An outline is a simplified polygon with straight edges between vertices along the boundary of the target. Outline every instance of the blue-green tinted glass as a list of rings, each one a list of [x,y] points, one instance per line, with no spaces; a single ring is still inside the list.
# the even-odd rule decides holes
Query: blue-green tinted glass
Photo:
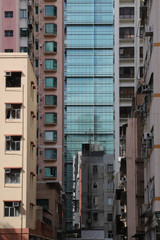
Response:
[[[57,88],[57,78],[53,77],[46,77],[45,80],[45,88],[54,88],[52,87]]]

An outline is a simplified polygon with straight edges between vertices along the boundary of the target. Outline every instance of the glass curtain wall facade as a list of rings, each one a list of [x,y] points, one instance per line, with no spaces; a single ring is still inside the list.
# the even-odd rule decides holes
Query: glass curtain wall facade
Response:
[[[72,206],[73,162],[73,156],[79,151],[81,151],[82,143],[88,143],[89,141],[100,144],[100,150],[104,149],[106,153],[112,155],[114,150],[113,105],[113,0],[67,0],[65,7],[66,40],[65,59],[65,189],[68,197],[66,213],[66,225],[67,229],[72,229],[72,215],[73,213]]]

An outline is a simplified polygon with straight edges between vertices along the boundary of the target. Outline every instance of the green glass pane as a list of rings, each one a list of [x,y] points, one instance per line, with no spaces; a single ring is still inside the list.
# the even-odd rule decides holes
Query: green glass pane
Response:
[[[57,7],[53,6],[51,6],[47,5],[49,6],[45,6],[45,16],[53,16],[57,17]]]
[[[53,77],[46,77],[45,80],[45,87],[52,87],[57,88],[57,79]]]
[[[57,25],[52,23],[46,23],[45,26],[45,33],[48,34],[57,34]]]
[[[45,69],[48,70],[57,70],[57,61],[53,59],[48,59],[46,60],[45,61]]]
[[[57,105],[57,96],[53,95],[45,95],[45,105]]]

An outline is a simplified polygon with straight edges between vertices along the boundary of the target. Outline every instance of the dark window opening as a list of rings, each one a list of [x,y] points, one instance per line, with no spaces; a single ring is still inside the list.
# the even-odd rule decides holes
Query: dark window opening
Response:
[[[21,72],[14,72],[10,73],[10,75],[11,76],[6,76],[6,87],[21,87]],[[5,74],[7,75],[7,73]]]
[[[134,8],[132,7],[122,7],[124,8],[120,8],[120,12],[119,14],[120,16],[119,15],[120,19],[129,19],[134,18]]]
[[[13,11],[5,11],[5,18],[13,18]]]
[[[122,27],[124,28],[120,28],[120,30],[119,35],[120,39],[133,39],[134,37],[134,27]]]
[[[120,58],[134,58],[134,47],[123,47],[119,49],[119,52]]]

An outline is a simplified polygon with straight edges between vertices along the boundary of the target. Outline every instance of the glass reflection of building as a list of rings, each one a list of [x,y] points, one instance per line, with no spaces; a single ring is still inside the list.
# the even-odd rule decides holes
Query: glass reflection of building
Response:
[[[68,0],[65,4],[66,41],[65,58],[65,189],[68,197],[66,217],[67,229],[72,228],[72,168],[72,163],[74,154],[81,150],[81,144],[91,141],[99,144],[101,150],[104,148],[107,154],[113,154],[114,142],[113,115],[113,0]]]

